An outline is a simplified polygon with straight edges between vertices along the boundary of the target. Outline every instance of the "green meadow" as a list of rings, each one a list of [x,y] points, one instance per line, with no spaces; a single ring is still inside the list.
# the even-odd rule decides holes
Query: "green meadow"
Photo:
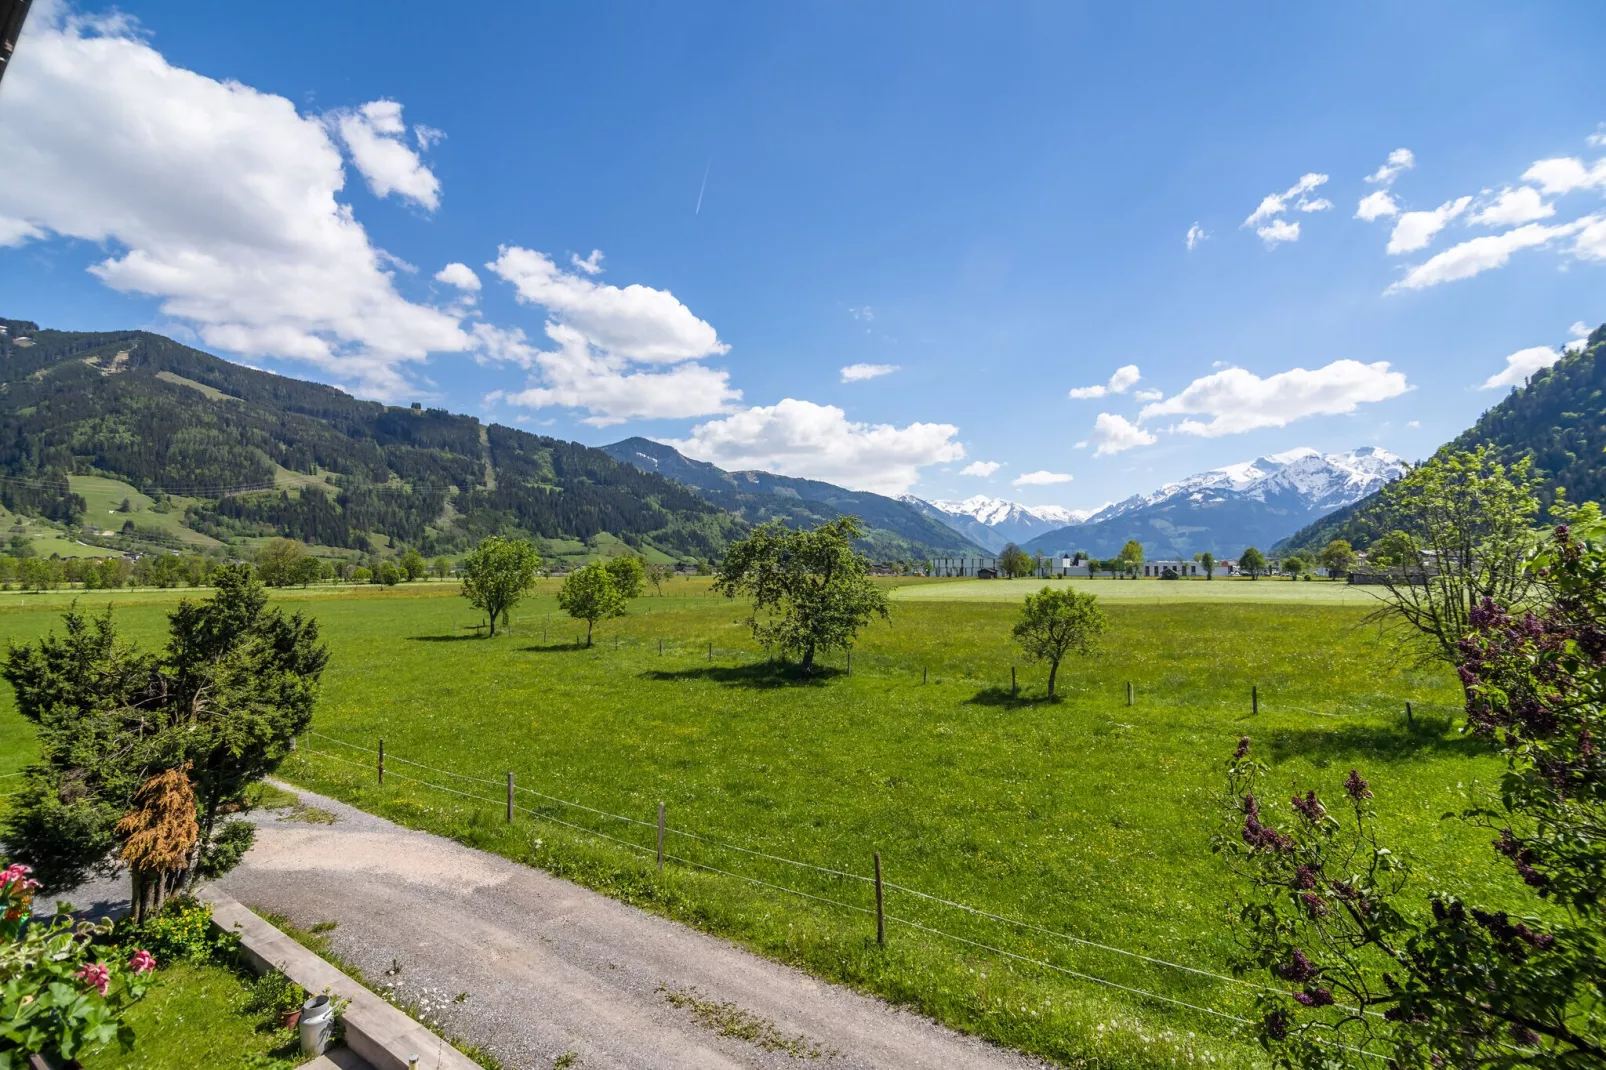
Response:
[[[1371,780],[1389,837],[1420,869],[1417,892],[1443,887],[1497,903],[1518,893],[1481,835],[1440,817],[1493,787],[1499,767],[1454,728],[1460,693],[1448,672],[1402,662],[1364,620],[1372,601],[1322,581],[1082,581],[1105,600],[1111,623],[1100,652],[1061,668],[1061,702],[1042,701],[1046,668],[1021,662],[1008,635],[1023,584],[894,582],[892,621],[869,626],[848,662],[836,653],[812,682],[768,663],[740,622],[743,606],[707,594],[707,580],[676,579],[600,629],[593,649],[575,645],[582,627],[558,615],[551,582],[517,608],[511,634],[478,638],[478,618],[448,583],[282,593],[283,604],[318,617],[332,654],[312,739],[282,771],[294,783],[540,867],[995,1040],[1077,1066],[1263,1065],[1263,1057],[1228,1016],[1250,1016],[1253,992],[1233,982],[1143,961],[1109,947],[1225,975],[1233,962],[1229,883],[1208,842],[1220,826],[1221,771],[1240,734],[1251,734],[1277,785],[1334,794],[1352,766]],[[21,642],[50,630],[71,595],[0,595],[0,633]],[[155,643],[177,592],[116,592],[83,600],[113,604],[129,636]],[[6,694],[0,700],[0,775],[25,762],[29,737]],[[887,946],[875,944],[873,853],[880,852],[889,882]],[[659,876],[652,856],[657,804],[667,805],[669,863]],[[506,773],[520,786],[516,821],[504,821]],[[1032,929],[961,911],[938,898],[1030,924]],[[384,739],[388,777],[378,785],[373,752]],[[733,847],[823,867],[802,868]],[[551,801],[568,800],[639,824]]]

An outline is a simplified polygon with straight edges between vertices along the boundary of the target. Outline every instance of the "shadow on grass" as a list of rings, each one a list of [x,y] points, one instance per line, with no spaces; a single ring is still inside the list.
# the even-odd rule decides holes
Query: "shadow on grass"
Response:
[[[1455,732],[1449,719],[1418,717],[1414,724],[1401,723],[1385,726],[1348,725],[1328,728],[1277,729],[1260,733],[1250,732],[1257,747],[1274,763],[1296,758],[1304,758],[1321,767],[1335,761],[1367,760],[1391,762],[1410,759],[1428,753],[1470,757],[1490,751],[1488,745],[1475,738]]]
[[[577,644],[572,640],[565,640],[533,644],[518,648],[519,652],[540,653],[559,653],[563,652],[576,653],[581,653],[589,650],[603,649],[598,644],[588,648],[583,641]]]
[[[739,666],[706,665],[702,667],[677,670],[654,670],[641,674],[644,679],[659,681],[707,680],[726,686],[762,689],[795,686],[818,686],[844,674],[843,670],[817,665],[812,675],[806,677],[798,666],[784,663],[758,662]]]
[[[471,633],[467,634],[433,635],[424,635],[407,637],[409,641],[436,643],[442,643],[475,640],[489,637],[483,633]]]
[[[964,704],[994,707],[1015,708],[1022,708],[1039,705],[1056,704],[1061,701],[1060,696],[1050,698],[1045,694],[1028,695],[1013,692],[1008,688],[995,686],[982,689],[968,699],[964,700]]]

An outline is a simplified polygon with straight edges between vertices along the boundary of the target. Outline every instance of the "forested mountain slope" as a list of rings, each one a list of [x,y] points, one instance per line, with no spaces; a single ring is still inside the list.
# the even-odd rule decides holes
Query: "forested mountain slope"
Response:
[[[221,539],[279,534],[317,544],[361,550],[401,542],[431,553],[462,549],[488,533],[508,532],[549,540],[590,540],[606,532],[634,546],[681,558],[713,556],[745,525],[683,485],[619,462],[599,450],[433,409],[404,408],[357,400],[337,389],[242,367],[146,331],[84,332],[41,330],[32,322],[0,319],[0,506],[72,525],[84,523],[85,500],[71,491],[68,476],[112,476],[183,512],[186,526]]]
[[[1453,450],[1471,449],[1482,443],[1493,444],[1508,463],[1530,456],[1543,483],[1540,500],[1547,510],[1561,487],[1571,502],[1606,501],[1606,324],[1588,335],[1583,349],[1534,374],[1525,387],[1520,387],[1484,413],[1474,425],[1443,448]],[[1319,549],[1333,538],[1344,538],[1360,549],[1395,526],[1385,514],[1376,493],[1311,524],[1277,546],[1277,550]]]
[[[935,556],[985,553],[979,545],[905,501],[869,492],[853,491],[825,482],[756,471],[728,472],[712,464],[687,458],[672,447],[640,437],[632,437],[600,448],[618,460],[697,488],[708,501],[752,524],[778,519],[792,525],[813,525],[844,515],[855,515],[865,523],[863,547],[874,559],[916,561]]]

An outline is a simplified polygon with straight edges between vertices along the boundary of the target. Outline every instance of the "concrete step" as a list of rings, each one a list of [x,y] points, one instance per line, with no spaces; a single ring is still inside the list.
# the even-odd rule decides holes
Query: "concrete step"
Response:
[[[372,1070],[371,1064],[363,1060],[348,1048],[343,1047],[329,1051],[308,1063],[303,1064],[298,1070]]]

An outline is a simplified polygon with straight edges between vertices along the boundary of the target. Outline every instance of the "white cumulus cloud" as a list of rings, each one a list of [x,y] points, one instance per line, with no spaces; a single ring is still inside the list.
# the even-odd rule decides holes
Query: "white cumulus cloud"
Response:
[[[1188,229],[1185,236],[1185,246],[1190,251],[1210,236],[1198,222],[1194,222]]]
[[[1051,485],[1066,483],[1074,479],[1073,475],[1066,473],[1058,473],[1046,470],[1023,473],[1012,481],[1012,485],[1017,487]]]
[[[960,470],[961,475],[980,477],[989,477],[1001,468],[1002,464],[998,462],[978,460],[970,463]]]
[[[1141,377],[1139,369],[1136,365],[1125,365],[1115,371],[1106,384],[1074,388],[1069,391],[1069,397],[1076,399],[1084,399],[1101,398],[1111,394],[1123,394],[1139,381]]]
[[[1522,385],[1534,372],[1552,365],[1563,356],[1560,352],[1548,346],[1538,346],[1523,349],[1506,356],[1506,367],[1484,381],[1480,389],[1493,389]]]
[[[1346,358],[1315,369],[1296,368],[1263,378],[1241,368],[1228,368],[1198,379],[1176,395],[1143,408],[1142,419],[1175,415],[1210,418],[1206,420],[1184,419],[1172,429],[1182,433],[1212,437],[1270,427],[1282,427],[1305,417],[1352,413],[1360,404],[1385,400],[1410,390],[1405,374],[1392,370],[1388,362],[1364,363]]]
[[[1506,187],[1492,200],[1482,205],[1468,217],[1468,223],[1489,226],[1508,226],[1522,224],[1555,215],[1555,206],[1544,201],[1538,190],[1528,186]]]
[[[434,275],[435,280],[463,291],[473,292],[481,289],[482,283],[476,273],[463,262],[450,262]]]
[[[844,383],[861,381],[887,375],[900,370],[899,365],[862,363],[851,364],[840,369],[840,381]]]
[[[1281,243],[1298,241],[1301,231],[1301,225],[1298,221],[1290,222],[1279,218],[1257,228],[1256,233],[1265,243],[1268,249]]]
[[[1456,245],[1411,268],[1404,277],[1389,287],[1387,293],[1425,288],[1474,276],[1484,271],[1503,266],[1516,251],[1543,246],[1559,238],[1576,234],[1592,224],[1600,222],[1599,217],[1586,217],[1566,224],[1549,225],[1531,223],[1497,234],[1474,238]]]
[[[1544,193],[1560,195],[1582,189],[1589,189],[1606,186],[1606,159],[1598,160],[1591,166],[1587,166],[1577,157],[1559,157],[1536,161],[1522,176],[1523,180],[1538,184]]]
[[[912,423],[904,427],[850,421],[841,408],[788,398],[770,406],[752,407],[693,427],[687,439],[666,440],[683,454],[730,469],[756,469],[828,481],[856,489],[892,494],[904,493],[918,480],[921,467],[963,459],[964,448],[956,439],[958,428],[948,423]]]
[[[544,307],[548,315],[544,331],[557,348],[540,352],[527,345],[481,346],[488,357],[520,363],[536,374],[527,389],[505,395],[508,403],[533,407],[555,405],[589,410],[585,421],[601,427],[628,419],[685,418],[729,411],[742,394],[730,385],[728,372],[697,363],[697,359],[729,352],[711,325],[698,318],[671,293],[637,284],[620,287],[593,281],[584,265],[600,265],[601,253],[594,252],[576,273],[566,272],[545,254],[516,246],[504,246],[486,268],[514,286],[519,301]]]
[[[354,163],[376,196],[384,197],[395,193],[431,211],[439,207],[440,182],[406,142],[407,127],[402,119],[402,105],[395,101],[383,99],[364,104],[358,108],[331,112],[326,118],[346,146]]]
[[[1360,199],[1354,217],[1369,222],[1381,218],[1393,217],[1399,213],[1399,207],[1390,193],[1386,190],[1377,190]]]
[[[720,341],[713,327],[697,317],[670,292],[637,284],[620,287],[599,283],[588,277],[563,271],[545,254],[517,246],[501,246],[497,259],[485,266],[514,287],[520,301],[544,307],[553,321],[573,328],[604,354],[636,361],[670,363],[727,353],[729,347]]]
[[[1403,147],[1390,152],[1385,162],[1373,173],[1365,178],[1366,182],[1386,187],[1392,184],[1401,173],[1414,167],[1414,155],[1411,150]]]
[[[1157,436],[1144,430],[1119,414],[1101,413],[1096,418],[1093,432],[1089,440],[1096,448],[1095,455],[1115,454],[1136,447],[1150,445],[1157,441]]]
[[[204,344],[248,356],[305,360],[372,396],[401,397],[411,391],[403,369],[433,353],[468,350],[474,342],[454,314],[404,299],[395,287],[391,264],[338,196],[345,183],[344,160],[324,121],[301,115],[289,100],[234,82],[222,82],[169,64],[132,22],[121,18],[86,20],[39,6],[5,78],[0,132],[0,240],[16,243],[58,236],[104,244],[113,250],[89,269],[114,290],[159,298],[163,314],[194,329]]]
[[[1430,244],[1436,235],[1452,220],[1464,212],[1472,202],[1472,197],[1464,196],[1429,211],[1413,211],[1400,215],[1391,234],[1386,250],[1389,254],[1396,255],[1417,251]]]

